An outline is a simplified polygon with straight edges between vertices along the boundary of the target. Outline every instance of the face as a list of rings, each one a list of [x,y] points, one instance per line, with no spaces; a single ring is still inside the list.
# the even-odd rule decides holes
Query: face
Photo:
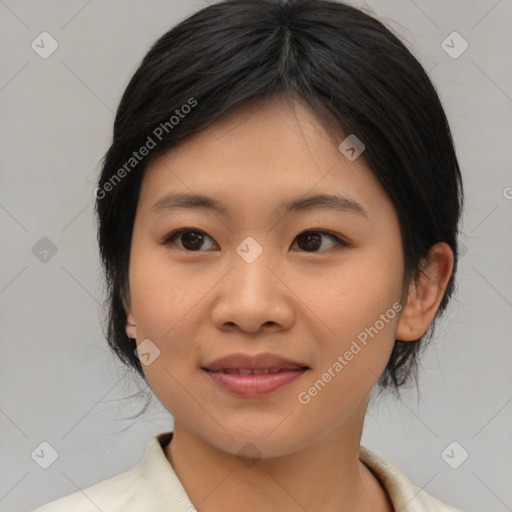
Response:
[[[398,323],[403,279],[403,265],[399,221],[390,200],[361,157],[350,162],[304,103],[295,103],[295,110],[277,98],[269,98],[236,113],[150,163],[143,180],[133,232],[130,260],[128,310],[136,323],[136,342],[147,363],[142,366],[155,396],[182,426],[211,445],[234,455],[248,442],[254,444],[265,458],[299,451],[328,433],[361,423],[371,390],[390,358]],[[205,370],[214,360],[237,353],[252,356],[271,354],[308,369],[281,369],[282,375],[244,375],[221,377]],[[205,195],[219,203],[222,209],[176,206],[165,196],[172,194]],[[321,195],[339,196],[338,202],[303,201]],[[236,382],[228,389],[219,380]],[[293,209],[282,205],[302,201]],[[285,367],[271,360],[266,366]]]

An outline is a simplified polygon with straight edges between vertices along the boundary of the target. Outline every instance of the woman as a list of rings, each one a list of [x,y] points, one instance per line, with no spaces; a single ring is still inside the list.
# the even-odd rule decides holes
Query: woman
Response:
[[[411,483],[397,467],[359,444],[371,389],[395,391],[416,376],[417,356],[451,297],[457,265],[457,232],[463,197],[461,177],[446,117],[430,78],[403,44],[377,20],[348,5],[327,0],[231,0],[208,6],[177,25],[153,45],[127,87],[117,111],[112,142],[95,192],[100,250],[109,291],[108,342],[120,359],[135,369],[174,418],[174,428],[153,438],[139,467],[41,507],[38,511],[231,511],[456,511]]]

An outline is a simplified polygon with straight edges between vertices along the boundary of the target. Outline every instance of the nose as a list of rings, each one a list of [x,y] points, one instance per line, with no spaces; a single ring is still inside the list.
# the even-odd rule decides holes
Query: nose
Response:
[[[215,289],[217,295],[211,315],[212,321],[219,330],[242,330],[249,333],[257,333],[261,331],[272,332],[290,328],[294,320],[295,312],[293,305],[293,293],[287,284],[283,269],[269,251],[263,250],[259,256],[253,261],[249,258],[245,258],[238,253],[234,253],[230,269]]]

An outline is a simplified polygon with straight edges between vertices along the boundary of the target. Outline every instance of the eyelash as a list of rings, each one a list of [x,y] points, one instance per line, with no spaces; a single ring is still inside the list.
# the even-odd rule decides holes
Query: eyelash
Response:
[[[181,235],[185,233],[198,233],[212,240],[212,238],[203,231],[195,228],[181,228],[172,232],[164,239],[163,244],[164,246],[173,245],[175,240]],[[316,229],[310,229],[299,233],[296,238],[302,235],[311,234],[317,234],[324,235],[335,242],[339,246],[346,247],[350,246],[348,242],[331,232],[326,230]],[[336,248],[332,248],[325,251],[302,251],[308,253],[318,253],[327,252]],[[202,250],[193,251],[185,249],[179,249],[188,252],[207,252]]]

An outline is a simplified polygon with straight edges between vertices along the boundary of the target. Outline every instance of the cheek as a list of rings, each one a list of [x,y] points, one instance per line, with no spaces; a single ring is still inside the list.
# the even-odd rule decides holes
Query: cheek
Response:
[[[314,356],[314,373],[310,379],[311,393],[307,392],[306,401],[310,398],[319,405],[331,402],[356,401],[371,389],[387,365],[394,345],[396,328],[401,307],[399,301],[402,282],[401,277],[402,271],[400,255],[375,250],[359,253],[322,282],[321,293],[313,285],[318,281],[305,279],[300,288],[306,296],[309,292],[314,299],[307,305],[322,322],[316,322],[316,337],[319,347]],[[320,407],[318,413],[323,414]]]
[[[305,421],[313,427],[320,417],[323,424],[337,425],[344,421],[345,417],[368,395],[387,365],[395,342],[395,334],[400,305],[392,301],[393,293],[389,288],[386,295],[381,288],[378,293],[359,293],[347,294],[340,299],[339,295],[334,294],[332,303],[326,299],[322,317],[329,326],[327,334],[321,336],[319,330],[317,336],[318,348],[315,352],[315,362],[312,373],[305,383],[296,399],[298,404],[307,412]]]
[[[202,300],[215,283],[215,276],[207,275],[201,276],[195,271],[192,275],[181,270],[167,258],[164,251],[136,246],[131,255],[129,274],[131,296],[134,315],[137,323],[137,345],[149,338],[158,348],[161,354],[149,365],[143,365],[143,370],[151,387],[162,403],[166,403],[166,396],[174,396],[173,400],[179,402],[182,395],[179,384],[190,378],[189,371],[196,371],[193,365],[185,364],[200,360],[200,352],[197,340],[197,331],[200,326],[201,308],[203,304]],[[186,395],[182,401],[186,403]]]
[[[141,247],[132,251],[129,275],[133,308],[139,332],[139,326],[145,337],[152,337],[159,339],[170,335],[173,329],[184,326],[183,320],[200,300],[212,285],[208,286],[208,279],[200,279],[197,274],[191,275],[181,269],[167,257],[164,250]]]
[[[321,321],[317,322],[331,338],[345,340],[357,336],[362,330],[373,325],[400,297],[402,282],[402,274],[401,259],[394,254],[386,256],[381,250],[355,251],[339,265],[327,272],[322,268],[308,272],[307,275],[298,275],[295,284],[301,298],[311,311]],[[391,322],[387,322],[384,331],[391,331]]]

